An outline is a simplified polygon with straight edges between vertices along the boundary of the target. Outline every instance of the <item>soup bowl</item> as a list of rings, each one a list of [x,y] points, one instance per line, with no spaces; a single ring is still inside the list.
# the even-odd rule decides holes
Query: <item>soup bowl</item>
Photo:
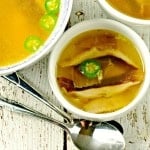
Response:
[[[75,25],[66,31],[61,38],[60,38],[52,51],[49,59],[48,74],[49,81],[53,92],[60,103],[76,118],[80,118],[85,119],[106,121],[109,120],[114,119],[134,108],[135,105],[141,101],[147,90],[150,82],[149,74],[150,72],[149,64],[150,66],[150,58],[148,49],[144,42],[138,34],[125,25],[116,21],[107,19],[96,19],[94,20],[84,21]],[[120,96],[116,94],[115,97],[117,99],[112,102],[110,97],[116,87],[111,87],[108,91],[108,89],[103,90],[98,88],[98,91],[103,91],[102,93],[97,93],[100,94],[101,96],[93,107],[92,103],[88,104],[89,101],[91,102],[93,97],[97,94],[96,92],[90,94],[91,91],[82,92],[84,88],[80,91],[78,96],[78,91],[80,87],[77,88],[77,94],[73,90],[71,86],[77,83],[70,82],[70,80],[59,80],[62,74],[66,74],[69,79],[71,76],[75,76],[75,72],[72,73],[72,70],[68,71],[64,69],[65,65],[63,60],[67,61],[71,64],[67,69],[72,66],[75,61],[83,62],[81,66],[76,64],[74,68],[78,68],[81,74],[83,75],[85,70],[82,70],[83,64],[88,61],[92,58],[97,58],[97,52],[104,60],[107,55],[103,54],[99,54],[99,51],[97,51],[97,48],[105,52],[110,56],[111,55],[118,57],[118,55],[112,52],[116,47],[113,42],[114,40],[113,35],[117,35],[115,34],[120,35],[114,39],[121,39],[122,35],[128,39],[133,45],[140,58],[143,72],[144,72],[143,76],[140,76],[141,80],[140,85],[135,95],[131,99],[130,101],[123,106],[113,110],[113,106],[109,111],[109,107],[114,105],[118,105],[119,101],[126,102],[126,96],[124,95],[129,95],[135,92],[130,89],[128,90],[128,94],[126,93],[122,96],[120,100],[119,99]],[[88,53],[80,53],[79,49],[79,55],[74,56],[76,53],[76,45],[78,49],[85,47],[84,51],[90,52],[90,59],[85,61],[86,62],[82,61],[83,57],[87,57]],[[94,42],[98,41],[94,47],[90,48],[87,45],[94,46],[90,44],[89,36],[93,40],[96,33],[97,35],[97,30],[101,40],[96,39]],[[66,91],[72,92],[71,95],[75,96],[75,100],[72,102],[70,102],[70,97],[65,95]],[[98,80],[104,78],[104,76],[101,76],[101,72],[103,75],[105,71],[103,70],[98,72]],[[77,105],[82,101],[83,104],[87,104],[84,109]],[[97,106],[99,110],[99,108],[104,107],[107,109],[100,112],[96,112]],[[75,40],[72,39],[77,39],[73,47],[70,43]],[[126,50],[126,48],[124,49],[132,55],[133,55],[131,49]],[[105,45],[101,47],[105,41],[110,41]],[[104,104],[108,97],[109,104]],[[83,100],[77,97],[79,96],[84,97]],[[92,108],[92,111],[85,109],[86,108]],[[84,33],[89,33],[87,38]],[[86,41],[82,40],[82,37],[85,37]],[[65,55],[66,59],[62,59],[63,55]],[[130,71],[130,75],[132,76],[134,73]],[[120,56],[124,59],[126,56]],[[86,76],[91,78],[92,75]],[[104,39],[101,35],[105,35]],[[69,46],[69,50],[65,51]],[[111,73],[108,71],[107,75]],[[67,88],[65,90],[61,90],[65,88],[63,87]],[[111,71],[115,73],[115,70]],[[125,39],[122,41],[126,41]],[[57,69],[61,68],[61,70]],[[82,93],[80,96],[80,92]],[[103,66],[100,67],[103,68]],[[78,77],[77,80],[78,83]],[[121,89],[121,87],[118,88]]]
[[[150,12],[148,12],[149,14],[149,19],[140,18],[135,16],[129,15],[128,16],[125,12],[121,11],[121,7],[120,10],[115,8],[116,7],[114,7],[106,0],[98,0],[99,3],[102,9],[111,17],[117,20],[118,21],[122,22],[128,25],[131,25],[142,26],[140,25],[144,26],[142,25],[146,26],[150,26]],[[140,5],[140,0],[137,0],[137,2],[135,0],[135,2],[136,4],[132,4],[134,3],[133,1],[129,1],[132,3],[130,5],[134,6],[135,9],[136,7],[136,5],[137,5],[138,8],[141,4]],[[132,10],[133,13],[135,11],[136,12],[140,11],[137,9],[136,10]],[[121,5],[125,5],[123,4],[121,3]],[[148,8],[147,10],[149,10]],[[145,16],[144,14],[143,16]],[[149,5],[150,7],[150,4]]]
[[[36,30],[34,26],[36,21],[32,21],[34,19],[25,18],[30,15],[28,12],[36,11],[39,12],[39,10],[45,11],[45,14],[41,14],[43,15],[37,24],[38,28],[39,26],[41,27],[39,35],[41,34],[41,31],[45,32],[47,35],[46,39],[42,40],[42,45],[35,51],[33,53],[31,49],[30,51],[30,45],[33,42],[29,43],[29,39],[27,40],[26,38],[27,43],[26,44],[24,38],[24,44],[21,45],[24,49],[29,46],[29,50],[25,50],[30,53],[31,52],[28,56],[20,59],[15,62],[11,62],[8,58],[7,54],[5,56],[3,52],[1,52],[1,56],[3,54],[1,62],[3,59],[6,63],[6,65],[4,65],[0,66],[0,75],[4,75],[12,73],[22,69],[36,62],[49,53],[56,42],[62,34],[63,33],[69,19],[72,8],[73,0],[61,0],[53,1],[45,0],[41,1],[37,0],[33,2],[30,1],[19,4],[15,1],[11,3],[10,3],[9,7],[11,7],[11,5],[17,5],[22,8],[13,8],[13,12],[17,14],[21,19],[20,20],[16,17],[19,20],[15,21],[15,17],[13,18],[13,13],[11,14],[13,19],[14,19],[14,24],[12,22],[12,25],[11,30],[15,30],[13,28],[15,23],[21,26],[21,28],[25,28],[26,31],[29,27],[30,21],[28,24],[28,19],[33,23],[33,26],[31,27],[31,38],[30,39],[34,38],[32,35],[33,34],[36,34]],[[55,20],[57,15],[57,20],[54,27],[50,32],[46,30],[47,25],[46,27],[45,25],[44,27],[44,22],[49,17],[47,17],[49,13],[49,9],[51,9],[51,2],[59,2],[59,11],[55,16]],[[18,41],[22,39],[22,36],[20,39],[19,34],[20,36],[19,30],[16,34],[15,32],[17,31],[12,31],[14,33],[10,35],[16,36],[14,35],[17,35],[18,39],[17,40],[13,41],[13,37],[12,36],[12,40],[14,43],[12,43],[12,48],[11,45],[9,51],[11,52],[15,43],[18,43]],[[31,5],[38,6],[37,8],[32,7],[34,8],[29,9],[25,12],[23,12],[27,9],[23,7],[24,3],[26,3],[27,7],[30,3],[34,3]],[[25,55],[21,53],[17,56],[15,50],[13,55],[12,53],[12,56],[9,56],[11,58],[16,58]],[[22,33],[24,32],[20,33],[26,35],[24,36],[29,36],[30,34],[30,33]],[[35,47],[38,46],[38,38],[36,38],[37,40],[37,44],[35,41]],[[45,7],[44,4],[41,7],[40,4],[45,2]],[[7,41],[7,37],[5,34],[6,40],[5,38],[4,42]],[[10,45],[10,43],[6,43],[6,45]],[[37,17],[35,13],[35,18]],[[34,30],[35,29],[32,33],[32,29]],[[19,26],[18,29],[20,29],[20,28]],[[52,14],[53,16],[53,11]],[[44,29],[44,28],[45,26],[45,30]]]

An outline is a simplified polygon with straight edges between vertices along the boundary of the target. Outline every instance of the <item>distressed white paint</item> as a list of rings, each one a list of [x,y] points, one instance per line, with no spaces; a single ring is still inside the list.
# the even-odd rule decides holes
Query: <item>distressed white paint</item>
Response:
[[[25,115],[15,113],[4,108],[0,108],[0,150],[63,150],[64,141],[64,135],[63,130],[42,120]],[[150,95],[148,92],[142,102],[132,111],[118,119],[117,121],[121,123],[124,129],[124,134],[126,142],[126,150],[146,150],[150,149],[150,108]],[[59,106],[49,86],[47,76],[47,56],[34,65],[30,67],[20,71],[22,75],[26,78],[43,93],[49,97],[52,102]],[[45,106],[43,105],[34,98],[28,94],[1,78],[0,79],[0,94],[4,96],[21,102],[38,110],[39,110],[48,115],[61,120],[62,118]],[[71,26],[83,20],[91,19],[96,18],[108,18],[106,14],[101,10],[96,0],[74,0],[72,12],[68,26]],[[146,28],[132,26],[133,29],[143,38],[149,48],[150,45],[150,29]],[[67,142],[67,146],[66,146],[68,150],[77,150],[72,143],[70,138],[68,135]]]

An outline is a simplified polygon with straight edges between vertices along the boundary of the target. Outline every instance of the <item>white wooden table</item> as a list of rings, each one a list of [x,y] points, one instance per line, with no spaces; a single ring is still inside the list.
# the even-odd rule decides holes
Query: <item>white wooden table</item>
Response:
[[[78,150],[73,145],[69,136],[67,136],[62,129],[47,122],[30,116],[16,113],[9,110],[5,108],[0,107],[0,150]],[[116,120],[120,122],[124,129],[124,135],[126,142],[126,150],[146,150],[150,149],[150,99],[150,95],[148,92],[142,102],[132,111]],[[54,112],[44,105],[39,102],[33,97],[19,88],[0,77],[0,94],[5,97],[10,98],[32,107],[48,115],[60,120],[63,119]],[[20,73],[32,83],[36,87],[47,96],[48,96],[50,100],[58,106],[60,105],[56,100],[51,90],[48,82],[47,73],[47,66],[48,56],[47,56],[41,60],[34,65],[20,71]],[[108,18],[105,14],[100,8],[96,0],[74,0],[72,12],[68,25],[69,27],[81,21],[94,18]],[[133,29],[137,31],[144,40],[149,48],[150,45],[150,28],[144,29],[146,28],[132,26]]]

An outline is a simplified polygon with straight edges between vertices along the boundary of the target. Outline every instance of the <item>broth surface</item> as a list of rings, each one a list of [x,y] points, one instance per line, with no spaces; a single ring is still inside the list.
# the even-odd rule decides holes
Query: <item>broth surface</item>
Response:
[[[121,12],[133,17],[143,19],[150,19],[150,1],[148,0],[120,0],[122,1],[118,0],[106,0],[110,5]]]
[[[89,79],[84,76],[79,72],[78,67],[80,65],[81,55],[85,57],[91,50],[90,54],[93,55],[95,53],[95,49],[98,49],[98,51],[109,51],[110,55],[112,51],[119,51],[135,63],[138,70],[142,73],[141,80],[143,80],[144,69],[141,58],[136,49],[129,39],[118,33],[108,30],[92,30],[79,35],[69,42],[62,52],[59,58],[57,66],[57,75],[58,83],[60,87],[61,91],[70,103],[71,103],[77,107],[86,111],[96,113],[102,113],[114,111],[123,107],[130,103],[134,97],[135,97],[139,90],[141,83],[135,85],[128,88],[122,92],[112,95],[110,94],[114,88],[112,88],[114,84],[119,85],[119,89],[122,88],[120,83],[126,83],[126,81],[122,82],[123,78],[124,70],[129,71],[129,76],[124,78],[130,78],[132,75],[132,71],[129,69],[133,69],[133,73],[136,69],[130,65],[124,63],[120,58],[116,58],[109,55],[98,58],[100,57],[94,57],[92,58],[102,62],[103,79],[97,85],[97,78]],[[99,85],[104,88],[108,86],[107,90],[111,92],[107,92],[103,95],[100,95],[100,97],[94,95],[97,91],[93,93],[89,93],[94,91],[90,90],[98,87]],[[83,91],[87,89],[89,87],[90,91],[87,90],[86,95]],[[74,93],[75,89],[78,94]],[[74,62],[78,60],[78,63]],[[110,90],[109,90],[109,83],[110,85]],[[101,90],[103,89],[98,89],[98,91]],[[105,67],[108,65],[110,67]],[[113,67],[116,69],[111,69]],[[136,76],[136,74],[132,76]]]
[[[43,28],[40,24],[40,22],[44,21],[41,19],[47,12],[47,11],[45,7],[45,3],[49,1],[47,0],[2,0],[0,3],[0,67],[2,67],[18,63],[19,62],[36,52],[38,49],[44,42],[47,39],[51,32],[50,30],[48,31]],[[52,15],[57,17],[58,13],[57,11],[57,14]]]

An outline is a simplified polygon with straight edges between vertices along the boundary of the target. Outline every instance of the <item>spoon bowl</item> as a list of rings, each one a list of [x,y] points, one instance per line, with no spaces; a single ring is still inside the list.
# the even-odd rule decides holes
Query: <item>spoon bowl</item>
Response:
[[[107,149],[108,150],[120,150],[124,149],[125,145],[125,142],[123,137],[119,130],[114,126],[106,122],[100,122],[102,123],[97,122],[93,122],[87,121],[82,120],[81,122],[77,121],[72,128],[69,128],[69,130],[71,134],[72,139],[75,145],[79,148],[83,150],[92,150],[90,149],[98,150],[102,149],[103,150]]]

